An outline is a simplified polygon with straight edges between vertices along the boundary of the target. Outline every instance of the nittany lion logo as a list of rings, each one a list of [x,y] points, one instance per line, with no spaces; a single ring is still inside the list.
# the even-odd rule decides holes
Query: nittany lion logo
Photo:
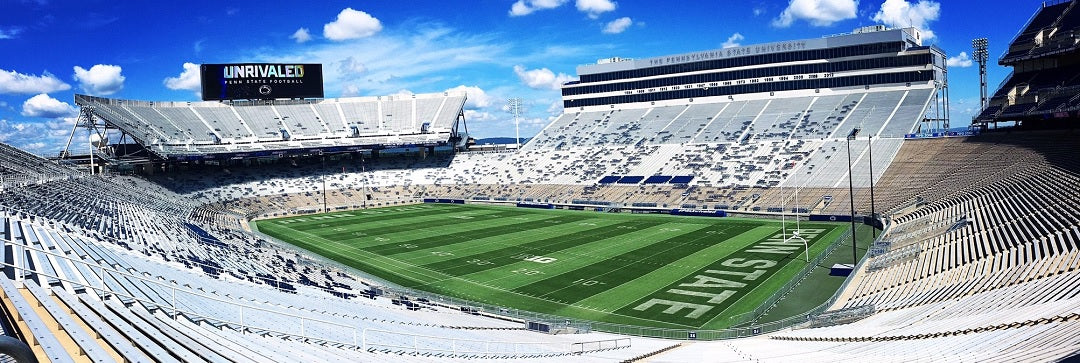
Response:
[[[272,91],[271,87],[267,85],[262,85],[258,90],[260,94],[265,95],[269,95]]]

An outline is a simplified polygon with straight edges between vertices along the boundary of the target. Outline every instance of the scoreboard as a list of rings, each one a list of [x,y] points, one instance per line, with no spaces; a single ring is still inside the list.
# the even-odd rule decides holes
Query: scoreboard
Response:
[[[202,99],[207,100],[315,98],[324,98],[322,64],[280,64],[258,63],[240,63],[238,64],[203,64],[200,69],[201,73]]]

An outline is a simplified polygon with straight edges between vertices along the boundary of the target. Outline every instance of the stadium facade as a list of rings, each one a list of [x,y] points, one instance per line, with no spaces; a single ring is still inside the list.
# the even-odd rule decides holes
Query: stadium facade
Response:
[[[597,64],[578,67],[579,80],[567,84],[562,88],[564,109],[619,106],[647,103],[652,106],[658,102],[695,99],[699,102],[723,101],[732,99],[803,96],[822,90],[866,89],[899,85],[921,89],[931,86],[943,87],[946,82],[944,56],[939,48],[922,45],[920,32],[912,28],[887,30],[882,26],[860,28],[853,33],[814,39],[807,39],[736,47],[642,59],[612,58],[600,60]]]
[[[863,29],[855,34],[582,66],[579,81],[563,87],[564,112],[518,152],[464,153],[423,158],[388,158],[359,165],[348,152],[247,167],[192,163],[183,156],[310,149],[450,141],[465,98],[461,95],[211,103],[129,101],[76,96],[85,116],[121,130],[163,160],[175,157],[181,167],[151,176],[89,175],[4,145],[0,146],[5,276],[0,281],[7,328],[44,358],[146,361],[265,361],[406,360],[611,361],[649,358],[654,361],[1057,360],[1080,352],[1080,208],[1080,167],[1075,160],[1078,138],[1046,132],[921,139],[904,137],[942,119],[933,108],[947,88],[943,51],[922,45],[915,30]],[[247,230],[250,219],[375,206],[410,206],[426,200],[465,203],[542,205],[606,211],[691,209],[697,211],[849,218],[848,201],[883,229],[875,241],[858,244],[868,251],[839,291],[813,311],[770,323],[749,322],[730,330],[634,329],[548,319],[559,332],[599,330],[616,332],[548,335],[526,330],[539,317],[457,301],[377,297],[381,292],[410,293]],[[876,185],[878,213],[870,213],[868,188]],[[1067,15],[1077,1],[1056,9]],[[315,220],[332,228],[329,215]]]

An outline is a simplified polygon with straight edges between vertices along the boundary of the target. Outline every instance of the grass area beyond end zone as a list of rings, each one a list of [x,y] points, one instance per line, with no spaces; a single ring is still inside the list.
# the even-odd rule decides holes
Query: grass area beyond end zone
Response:
[[[257,221],[257,226],[263,233],[402,286],[489,304],[577,319],[659,328],[718,329],[730,327],[732,318],[755,308],[806,266],[802,241],[785,241],[781,221],[767,220],[608,213],[470,205],[422,204]],[[811,260],[848,229],[844,223],[802,223],[801,234],[809,242]],[[794,223],[787,224],[789,234]]]

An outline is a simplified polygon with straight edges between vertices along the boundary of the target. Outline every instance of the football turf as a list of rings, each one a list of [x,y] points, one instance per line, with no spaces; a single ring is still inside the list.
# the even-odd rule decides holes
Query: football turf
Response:
[[[424,204],[257,221],[260,232],[405,287],[504,307],[594,321],[659,328],[718,329],[729,327],[732,317],[752,310],[805,267],[803,241],[784,239],[781,221],[732,218],[685,217],[536,209],[471,205]],[[809,244],[811,261],[847,229],[844,224],[803,223],[800,231]],[[788,234],[796,224],[787,222]]]

